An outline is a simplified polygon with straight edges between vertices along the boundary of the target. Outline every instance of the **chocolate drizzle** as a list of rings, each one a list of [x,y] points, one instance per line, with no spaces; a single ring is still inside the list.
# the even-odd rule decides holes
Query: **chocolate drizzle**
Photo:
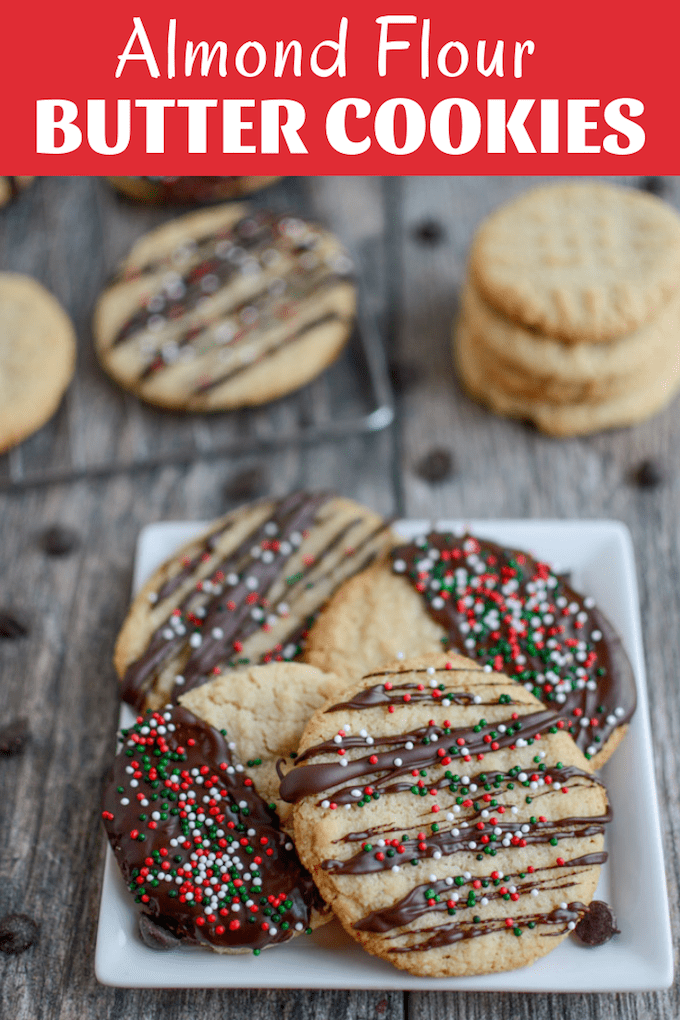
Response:
[[[256,662],[295,658],[310,622],[306,612],[302,621],[293,614],[302,599],[316,611],[342,581],[371,563],[388,527],[381,522],[367,531],[367,519],[357,507],[357,517],[332,522],[331,493],[296,493],[278,500],[266,520],[256,525],[222,560],[214,552],[225,533],[234,525],[234,518],[228,519],[206,537],[191,557],[151,597],[155,605],[168,599],[192,578],[197,577],[196,585],[176,603],[171,602],[162,623],[155,630],[142,654],[127,667],[122,683],[122,698],[139,708],[167,662],[185,659],[175,682],[174,698],[209,680],[216,671],[242,664],[245,643],[264,628],[271,629],[273,639],[267,651],[257,654]],[[314,526],[325,507],[331,534],[325,546],[309,558],[303,556],[301,568],[286,578],[289,562],[304,549],[304,534]],[[269,605],[272,591],[283,587],[281,606],[285,597],[285,611]],[[211,563],[208,577],[198,573],[206,563]],[[352,546],[343,553],[342,542],[351,542]],[[316,587],[319,596],[310,595]]]
[[[256,210],[230,226],[189,242],[175,252],[122,275],[132,281],[141,275],[156,276],[149,284],[156,289],[140,308],[120,326],[110,345],[115,348],[132,340],[139,343],[144,365],[138,377],[141,385],[163,370],[198,357],[209,358],[190,384],[192,397],[199,399],[314,331],[327,326],[346,331],[353,316],[352,301],[335,301],[334,291],[350,281],[351,263],[336,243],[329,246],[319,231],[304,221]],[[316,307],[307,304],[313,297],[320,300]],[[156,275],[167,270],[161,284]]]
[[[123,731],[126,739],[117,757],[103,795],[103,817],[109,839],[125,879],[145,915],[158,927],[187,942],[231,949],[245,947],[256,950],[287,940],[298,930],[306,929],[318,897],[310,876],[302,866],[288,837],[280,829],[276,812],[261,799],[251,779],[236,762],[222,734],[180,706],[141,717],[131,731]]]
[[[566,580],[526,553],[473,537],[433,532],[415,542],[392,550],[392,570],[408,579],[421,595],[428,613],[446,631],[449,647],[521,682],[563,719],[580,749],[590,758],[599,753],[616,730],[630,720],[636,707],[636,688],[631,666],[617,633],[591,600],[577,593]]]

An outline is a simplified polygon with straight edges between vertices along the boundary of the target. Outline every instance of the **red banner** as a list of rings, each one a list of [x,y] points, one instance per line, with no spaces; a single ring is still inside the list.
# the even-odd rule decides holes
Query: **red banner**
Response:
[[[512,4],[490,0],[484,4],[404,3],[395,8],[369,0],[290,6],[263,0],[256,5],[182,4],[122,1],[110,8],[74,0],[67,6],[14,4],[3,14],[2,107],[2,168],[17,174],[225,174],[595,174],[680,173],[680,149],[672,99],[677,91],[675,49],[679,17],[677,5],[667,5],[661,21],[648,9],[629,14],[621,4],[574,0],[560,7],[533,0]]]

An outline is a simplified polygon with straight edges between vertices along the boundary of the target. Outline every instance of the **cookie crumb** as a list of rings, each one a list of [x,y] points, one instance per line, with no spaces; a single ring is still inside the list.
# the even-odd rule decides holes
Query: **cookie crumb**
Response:
[[[175,948],[181,944],[181,940],[171,933],[169,930],[158,924],[147,914],[141,914],[139,918],[139,930],[140,936],[145,945],[154,950],[161,951],[168,951]]]
[[[28,722],[27,718],[23,717],[15,720],[0,728],[0,755],[5,756],[12,756],[21,753],[23,750],[29,735]]]
[[[76,531],[70,528],[58,525],[55,525],[48,528],[39,536],[38,543],[40,547],[47,555],[57,557],[65,557],[77,550],[80,544],[80,539]]]
[[[441,223],[433,219],[428,219],[413,227],[413,238],[420,244],[433,246],[442,243],[445,237],[445,231]]]
[[[573,934],[578,937],[580,941],[589,946],[597,946],[602,945],[609,941],[614,934],[621,933],[616,925],[616,918],[608,904],[602,901],[593,900],[585,914],[575,927]]]
[[[665,480],[665,473],[661,465],[656,461],[651,459],[647,459],[640,462],[631,472],[631,481],[640,488],[647,489],[656,488],[663,484]]]
[[[9,914],[0,920],[0,951],[10,955],[17,955],[24,952],[38,941],[39,927],[35,920],[24,914],[18,913],[16,914]]]
[[[264,492],[267,483],[266,474],[263,468],[258,465],[241,471],[228,480],[223,489],[223,494],[227,500],[243,500],[250,499]]]
[[[452,476],[454,464],[452,454],[444,448],[433,448],[416,463],[415,473],[426,482],[435,483],[443,481]]]
[[[28,621],[24,614],[14,610],[0,609],[0,638],[7,639],[14,639],[27,636],[30,630]]]

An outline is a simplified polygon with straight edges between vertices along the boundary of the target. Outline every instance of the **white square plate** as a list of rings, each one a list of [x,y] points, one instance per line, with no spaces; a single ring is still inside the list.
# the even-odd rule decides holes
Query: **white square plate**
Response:
[[[621,523],[609,521],[465,521],[472,532],[505,545],[528,550],[561,571],[571,571],[575,588],[594,597],[621,635],[635,670],[639,705],[623,745],[602,772],[615,813],[606,838],[610,857],[603,871],[596,896],[612,904],[621,933],[604,946],[589,949],[567,938],[554,952],[526,968],[499,974],[444,979],[416,978],[366,954],[335,922],[257,957],[250,955],[227,956],[189,947],[164,954],[147,948],[136,935],[136,910],[109,848],[105,867],[95,961],[96,977],[104,984],[126,987],[204,987],[481,990],[550,992],[643,991],[669,987],[673,974],[672,946],[654,774],[634,557],[629,531]],[[135,591],[160,563],[205,527],[199,523],[171,522],[150,525],[139,536],[134,578]],[[428,529],[428,521],[402,521],[395,527],[408,539]],[[448,521],[436,524],[442,530],[455,530],[464,522]],[[131,710],[124,705],[120,724],[131,724]]]

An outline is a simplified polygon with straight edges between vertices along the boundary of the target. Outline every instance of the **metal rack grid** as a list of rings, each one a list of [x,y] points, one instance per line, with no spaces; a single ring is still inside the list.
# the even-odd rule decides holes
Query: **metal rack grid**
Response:
[[[257,408],[207,414],[179,414],[158,410],[119,390],[106,378],[96,362],[88,337],[81,337],[77,373],[56,416],[36,434],[0,458],[0,492],[12,492],[207,460],[262,453],[290,445],[331,441],[387,428],[394,418],[394,405],[383,346],[374,315],[368,307],[373,293],[376,255],[375,245],[369,242],[352,253],[358,266],[360,312],[356,329],[342,356],[318,378],[293,394]],[[278,197],[277,203],[295,207],[298,214],[314,217],[306,192],[298,183]],[[105,414],[97,417],[97,407],[106,405]],[[116,215],[116,206],[106,210],[104,215]]]

